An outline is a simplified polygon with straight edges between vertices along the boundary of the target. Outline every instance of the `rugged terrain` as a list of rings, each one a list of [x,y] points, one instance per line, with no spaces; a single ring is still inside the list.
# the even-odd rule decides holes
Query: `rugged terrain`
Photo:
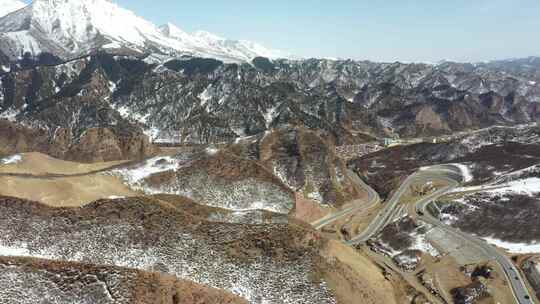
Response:
[[[540,59],[536,57],[480,63],[443,62],[436,64],[317,59],[295,59],[251,42],[225,39],[206,32],[186,33],[171,23],[158,27],[107,0],[35,0],[30,6],[13,0],[0,0],[0,247],[0,302],[31,303],[261,303],[531,303],[525,280],[538,292],[538,272],[535,255],[540,253],[540,170]]]
[[[499,174],[492,182],[484,184],[478,187],[467,187],[457,190],[465,193],[458,192],[440,201],[441,212],[440,217],[450,224],[483,237],[488,241],[515,253],[535,253],[539,251],[537,244],[540,240],[540,235],[538,228],[537,210],[540,200],[540,171],[538,165],[504,174]]]
[[[85,142],[88,155],[103,150],[107,151],[106,159],[152,154],[142,130],[155,141],[202,143],[232,141],[239,137],[255,135],[279,126],[300,125],[319,131],[338,145],[366,141],[365,133],[382,136],[414,136],[448,134],[453,131],[473,129],[498,124],[511,124],[536,121],[538,110],[538,87],[517,77],[506,85],[508,75],[483,67],[463,68],[462,64],[448,64],[441,66],[369,63],[365,62],[312,60],[300,61],[269,61],[262,67],[258,60],[250,64],[227,64],[211,59],[186,58],[161,64],[150,64],[137,58],[100,53],[66,63],[9,71],[1,76],[1,117],[13,122],[2,127],[3,139],[12,152],[25,152],[25,147],[31,145],[64,158],[72,158],[82,152],[75,149]],[[493,111],[489,100],[496,97],[506,101]],[[434,80],[449,82],[435,87]],[[27,138],[43,138],[30,144]],[[96,129],[93,134],[85,134],[87,129]],[[411,83],[402,83],[402,78],[411,79]],[[473,78],[485,83],[481,86]]]
[[[340,207],[345,203],[357,198],[359,194],[347,173],[347,169],[344,162],[336,156],[334,144],[330,141],[326,140],[324,136],[313,131],[301,127],[297,128],[279,129],[267,132],[263,135],[238,140],[226,149],[242,157],[255,160],[261,163],[293,191],[300,193],[303,197],[329,206]]]
[[[287,214],[294,206],[294,193],[267,169],[256,161],[240,157],[230,153],[212,148],[206,148],[178,154],[171,157],[157,157],[150,159],[139,165],[113,170],[111,174],[121,177],[125,183],[133,189],[149,194],[162,193],[182,195],[211,206],[225,208],[238,211],[262,209]]]
[[[538,163],[538,149],[540,141],[540,130],[536,124],[518,126],[516,127],[491,127],[474,131],[456,133],[450,136],[433,137],[439,142],[433,143],[431,138],[423,142],[399,145],[370,154],[350,159],[347,165],[362,176],[383,196],[387,196],[399,183],[401,179],[422,167],[437,164],[452,163],[463,164],[463,168],[472,175],[466,182],[470,185],[477,185],[492,181],[499,175],[527,168]]]
[[[0,18],[0,39],[6,42],[1,52],[0,91],[0,117],[11,121],[16,125],[4,126],[2,138],[20,138],[6,143],[12,153],[38,149],[63,158],[87,160],[97,153],[97,158],[111,159],[151,155],[151,150],[141,131],[156,141],[202,143],[230,141],[240,137],[255,135],[279,126],[298,125],[319,131],[337,144],[363,142],[369,137],[365,134],[408,137],[446,134],[498,124],[513,124],[538,121],[540,95],[539,59],[535,57],[523,59],[474,64],[447,62],[435,65],[428,64],[378,63],[363,61],[312,59],[300,60],[267,58],[265,52],[243,52],[234,63],[217,54],[226,46],[228,50],[238,50],[238,44],[224,42],[208,34],[189,35],[168,24],[160,29],[110,2],[101,0],[94,3],[98,9],[110,12],[104,20],[87,8],[92,5],[89,0],[78,0],[74,2],[37,0],[29,6]],[[122,31],[108,25],[114,16],[123,21]],[[195,51],[194,43],[206,43],[205,52]],[[28,143],[31,137],[39,137],[39,141]],[[79,26],[74,18],[87,21]]]
[[[339,260],[327,259],[319,253],[327,245],[317,234],[308,229],[290,224],[249,225],[239,224],[211,223],[181,211],[166,202],[151,198],[122,199],[114,201],[102,200],[78,209],[52,209],[38,203],[13,198],[3,197],[1,201],[2,215],[0,229],[5,233],[1,245],[4,251],[16,252],[20,255],[104,265],[113,265],[164,272],[219,288],[223,288],[254,302],[301,302],[334,303],[332,292],[325,286],[324,277],[316,275],[329,269],[331,260],[339,264]],[[367,299],[371,297],[384,297],[384,285],[373,284],[368,282],[360,283]]]

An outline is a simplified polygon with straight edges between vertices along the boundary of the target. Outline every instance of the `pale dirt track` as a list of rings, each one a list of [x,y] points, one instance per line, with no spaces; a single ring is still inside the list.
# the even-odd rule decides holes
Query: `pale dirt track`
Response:
[[[0,165],[0,195],[16,197],[40,202],[53,207],[79,207],[99,199],[113,197],[125,197],[136,196],[140,194],[131,190],[116,177],[97,173],[128,162],[122,161],[86,164],[60,160],[40,153],[23,153],[21,161],[14,164]]]
[[[41,153],[32,152],[20,154],[22,156],[22,160],[16,164],[0,165],[0,174],[19,174],[42,175],[66,175],[83,174],[104,169],[125,163],[127,161],[99,162],[101,163],[79,163],[57,159]]]
[[[0,195],[22,198],[34,201],[38,201],[53,207],[77,207],[85,205],[99,199],[113,197],[125,197],[136,196],[140,194],[131,190],[126,186],[117,178],[113,176],[98,174],[92,175],[60,178],[44,179],[0,176]]]

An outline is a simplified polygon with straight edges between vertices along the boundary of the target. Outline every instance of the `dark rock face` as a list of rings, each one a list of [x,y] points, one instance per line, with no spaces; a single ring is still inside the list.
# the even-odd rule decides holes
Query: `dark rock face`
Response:
[[[17,153],[30,152],[42,152],[58,158],[69,160],[84,162],[88,162],[109,161],[127,159],[140,159],[157,152],[156,148],[150,144],[147,137],[141,132],[136,132],[123,134],[114,129],[102,128],[93,128],[87,130],[76,139],[73,134],[71,129],[63,128],[59,127],[52,131],[41,128],[30,128],[7,121],[0,121],[0,155],[9,155]]]
[[[87,162],[142,158],[155,153],[156,148],[151,145],[148,138],[137,124],[122,118],[107,101],[112,93],[110,80],[123,73],[127,73],[136,68],[121,60],[111,63],[112,57],[96,56],[59,65],[43,66],[18,70],[0,76],[1,85],[0,104],[2,109],[0,126],[1,140],[5,143],[0,153],[5,154],[33,151],[43,152],[60,158]]]
[[[324,132],[338,145],[357,141],[356,135],[360,132],[382,135],[418,136],[440,134],[498,124],[511,124],[537,121],[540,113],[540,83],[537,66],[519,61],[478,65],[451,63],[437,65],[318,60],[314,59],[300,61],[255,59],[252,64],[225,64],[214,59],[179,58],[161,65],[133,57],[99,53],[60,64],[53,58],[43,58],[27,65],[16,63],[15,68],[0,75],[0,115],[30,126],[51,129],[58,127],[70,128],[76,138],[88,128],[110,128],[120,125],[128,125],[146,130],[159,140],[199,143],[221,142],[261,133],[272,128],[287,125],[298,125]]]
[[[468,304],[477,303],[480,299],[488,297],[489,295],[487,288],[484,284],[479,281],[474,281],[474,282],[466,286],[452,289],[451,292],[455,304]]]

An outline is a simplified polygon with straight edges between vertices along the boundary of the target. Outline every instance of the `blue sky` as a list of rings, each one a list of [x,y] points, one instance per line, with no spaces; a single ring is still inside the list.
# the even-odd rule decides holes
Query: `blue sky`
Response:
[[[252,40],[273,48],[282,50],[305,57],[332,57],[375,60],[380,61],[425,61],[434,62],[445,59],[461,61],[478,61],[540,55],[540,0],[534,0],[369,0],[341,0],[337,1],[307,0],[197,0],[111,0],[158,25],[170,21],[186,31],[206,30],[228,38]]]

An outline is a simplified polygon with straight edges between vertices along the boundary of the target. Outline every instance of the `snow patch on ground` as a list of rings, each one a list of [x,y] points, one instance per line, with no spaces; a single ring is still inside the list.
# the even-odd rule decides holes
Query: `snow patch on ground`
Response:
[[[131,108],[125,105],[120,106],[113,104],[110,105],[114,109],[120,114],[122,118],[141,123],[146,125],[150,116],[150,114],[149,113],[142,115],[142,114],[132,110]]]
[[[491,244],[504,249],[511,253],[521,254],[540,253],[540,243],[516,243],[508,242],[494,238],[490,237],[484,237],[483,239],[490,244]]]
[[[4,119],[9,121],[11,122],[15,122],[16,120],[16,116],[20,114],[21,111],[17,109],[9,109],[1,113],[0,114],[0,119]]]
[[[166,156],[168,157],[157,157],[147,160],[142,164],[136,167],[125,168],[117,169],[111,171],[112,174],[120,176],[128,185],[136,185],[146,178],[154,174],[173,170],[175,171],[179,169],[179,165],[177,160],[175,158]]]
[[[116,91],[117,87],[117,86],[114,82],[110,81],[109,82],[109,88],[111,93],[114,93]]]
[[[451,214],[449,214],[444,213],[440,215],[439,220],[445,224],[446,225],[450,226],[454,223],[458,221],[460,219],[456,216]]]
[[[257,136],[255,135],[253,135],[251,136],[237,137],[235,140],[235,144],[244,143],[255,143],[257,139]]]
[[[210,147],[209,147],[205,149],[205,152],[209,155],[214,155],[218,153],[219,151],[219,149]]]
[[[510,173],[506,174],[505,178],[513,179],[517,179],[518,178],[522,175],[524,174],[528,174],[534,172],[538,170],[540,170],[540,164],[537,164],[523,169],[514,171]]]
[[[200,94],[198,96],[201,102],[201,107],[205,107],[209,100],[211,100],[212,96],[210,94],[210,90],[211,86],[210,86],[207,88]]]
[[[278,107],[278,105],[267,110],[267,112],[262,115],[264,115],[265,123],[267,129],[269,128],[273,120],[275,119]]]
[[[473,180],[473,176],[470,169],[467,165],[463,164],[455,163],[457,164],[451,164],[453,165],[460,169],[461,173],[463,177],[463,182],[467,183]]]
[[[426,237],[427,233],[418,233],[418,231],[417,231],[410,236],[413,238],[413,243],[409,248],[409,249],[414,250],[418,250],[422,252],[426,253],[434,257],[436,257],[440,255],[440,254],[431,244],[427,239]]]
[[[394,258],[402,254],[407,250],[417,250],[435,257],[439,256],[440,254],[434,246],[433,247],[426,237],[432,226],[426,223],[421,222],[419,226],[412,231],[409,235],[412,240],[411,245],[406,248],[402,250],[397,250],[393,248],[388,244],[379,239],[378,242],[381,246],[382,245],[380,249],[385,253],[392,258]],[[395,221],[394,223],[403,220],[406,216]]]
[[[11,165],[16,164],[22,161],[22,156],[18,154],[14,155],[13,155],[0,159],[0,164],[7,165]]]
[[[464,187],[456,188],[448,193],[471,192],[483,192],[496,194],[514,193],[528,195],[533,195],[540,192],[540,178],[536,177],[521,178],[523,175],[531,173],[538,169],[538,165],[537,165],[515,171],[498,175],[497,180],[494,182],[476,186]]]
[[[27,244],[24,243],[8,245],[0,243],[0,256],[24,257],[40,258],[45,259],[49,258],[53,258],[52,256],[35,253],[30,251],[28,248]]]
[[[498,188],[487,190],[486,192],[495,194],[514,193],[522,194],[530,196],[540,193],[540,178],[534,177],[531,178],[527,178],[519,180],[512,181],[499,185]]]
[[[315,201],[322,202],[323,200],[323,198],[319,191],[314,191],[312,192],[307,193],[307,198],[308,198]]]
[[[159,129],[154,127],[149,128],[143,129],[143,133],[149,138],[152,143],[157,142],[155,143],[159,142],[159,137],[160,133],[161,133]],[[168,142],[170,142],[169,140]]]
[[[124,196],[119,196],[111,195],[113,196],[109,196],[108,199],[113,199],[111,200],[118,199],[123,199],[126,197]]]

